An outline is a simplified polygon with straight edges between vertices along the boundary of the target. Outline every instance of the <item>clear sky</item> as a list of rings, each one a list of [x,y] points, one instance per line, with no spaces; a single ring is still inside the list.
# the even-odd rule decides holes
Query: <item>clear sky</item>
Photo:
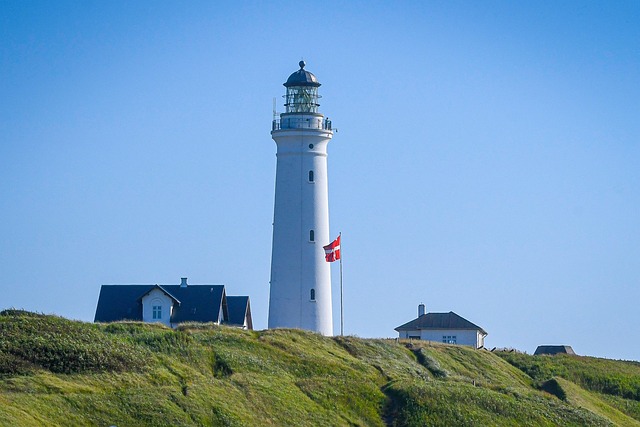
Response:
[[[283,83],[302,58],[321,83],[321,110],[339,130],[329,146],[331,234],[343,233],[345,304],[345,333],[366,337],[395,337],[394,328],[416,317],[420,301],[432,312],[455,312],[488,330],[487,347],[513,347],[532,353],[539,344],[569,344],[578,354],[640,360],[640,1],[298,2],[4,1],[0,1],[0,308],[17,307],[92,322],[101,284],[154,283],[178,284],[181,276],[193,283],[225,283],[230,294],[250,295],[256,328],[267,326],[276,146],[270,137],[273,97],[282,111]],[[339,331],[338,265],[333,265],[335,330]]]

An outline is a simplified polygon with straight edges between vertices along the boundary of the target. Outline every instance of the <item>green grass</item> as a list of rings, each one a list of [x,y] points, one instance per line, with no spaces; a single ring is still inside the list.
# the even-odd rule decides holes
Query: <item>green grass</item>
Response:
[[[590,357],[561,354],[553,356],[544,355],[534,356],[519,353],[497,352],[504,359],[530,376],[538,382],[543,382],[557,376],[564,378],[588,390],[634,400],[640,401],[640,363],[631,361],[619,361]]]
[[[632,361],[620,361],[589,357],[561,354],[553,356],[544,355],[534,356],[519,353],[497,352],[496,354],[514,366],[531,376],[536,387],[548,390],[572,403],[584,407],[609,419],[614,423],[620,425],[635,425],[635,421],[640,421],[640,363]],[[573,393],[563,396],[569,389]]]
[[[157,325],[128,322],[108,324],[90,324],[10,309],[0,313],[0,426],[148,425],[153,426],[290,426],[557,425],[634,425],[640,412],[633,387],[638,366],[631,363],[588,358],[580,362],[556,360],[517,359],[465,347],[429,343],[362,339],[355,337],[323,337],[314,333],[297,330],[248,331],[209,324],[183,325],[176,330]],[[607,378],[617,378],[618,393],[603,394],[600,384]],[[552,394],[544,391],[543,383],[556,376]],[[589,371],[597,380],[585,380]]]
[[[640,402],[634,400],[621,398],[616,396],[608,395],[604,395],[602,394],[598,396],[609,405],[614,408],[631,417],[640,422]]]
[[[148,352],[124,340],[104,334],[98,325],[69,321],[60,317],[39,315],[22,311],[9,310],[0,312],[0,374],[25,374],[38,367],[57,373],[94,372],[107,370],[114,371],[133,371],[141,369],[148,360]]]
[[[494,389],[502,389],[510,387],[531,387],[531,379],[521,371],[503,360],[484,350],[478,350],[465,346],[456,346],[437,343],[419,342],[408,344],[417,355],[420,362],[434,372],[437,377],[445,378],[452,381],[460,381]]]
[[[557,399],[527,392],[507,394],[461,382],[439,382],[425,383],[406,381],[391,384],[388,391],[395,401],[393,425],[398,426],[410,425],[415,426],[524,426],[607,426],[611,424],[601,417],[583,409],[569,405]]]
[[[567,380],[560,377],[549,380],[557,385],[557,389],[561,391],[561,395],[564,400],[574,406],[577,406],[588,410],[591,412],[599,415],[613,423],[619,425],[640,427],[640,421],[636,420],[609,404],[598,393],[591,393],[587,391]]]

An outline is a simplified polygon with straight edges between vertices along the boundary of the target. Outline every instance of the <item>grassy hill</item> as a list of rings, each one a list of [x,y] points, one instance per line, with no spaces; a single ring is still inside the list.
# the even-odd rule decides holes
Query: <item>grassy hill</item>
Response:
[[[340,337],[330,338],[299,330],[246,331],[212,325],[190,324],[174,330],[157,325],[135,323],[91,324],[14,310],[0,312],[0,426],[72,426],[85,425],[108,426],[166,425],[177,426],[325,426],[476,426],[480,425],[577,426],[640,425],[640,363],[572,356],[532,356],[514,353],[499,353],[434,343]]]

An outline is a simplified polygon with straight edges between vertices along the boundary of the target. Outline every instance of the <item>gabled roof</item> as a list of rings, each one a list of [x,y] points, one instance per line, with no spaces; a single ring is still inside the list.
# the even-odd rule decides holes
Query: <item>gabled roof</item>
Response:
[[[129,285],[125,286],[115,285],[103,285],[101,288],[94,320],[96,322],[110,322],[124,320],[142,321],[142,305],[139,299],[140,296],[153,289],[154,285]]]
[[[170,293],[162,286],[161,286],[157,284],[150,288],[149,290],[145,291],[143,295],[142,295],[138,298],[140,301],[148,294],[155,289],[158,289],[178,304],[181,302]]]
[[[451,311],[448,313],[427,313],[407,323],[395,328],[396,331],[405,330],[438,329],[449,330],[478,330],[487,336],[487,333],[480,327]]]
[[[186,287],[182,287],[179,285],[169,285],[163,287],[182,302],[179,306],[175,307],[171,319],[171,323],[176,323],[189,321],[202,322],[218,322],[219,314],[222,305],[223,317],[222,321],[228,321],[228,311],[226,301],[226,294],[224,285],[190,285]]]
[[[236,325],[243,326],[246,318],[248,329],[253,329],[251,314],[249,296],[227,296],[227,303],[229,314],[229,318],[228,323],[231,325]]]
[[[218,322],[221,307],[223,314],[223,321],[227,321],[229,316],[224,285],[191,285],[184,287],[177,285],[102,285],[100,293],[94,322],[108,322],[124,320],[142,321],[142,298],[152,290],[158,288],[179,304],[175,304],[170,323],[176,323],[188,321],[205,322]]]

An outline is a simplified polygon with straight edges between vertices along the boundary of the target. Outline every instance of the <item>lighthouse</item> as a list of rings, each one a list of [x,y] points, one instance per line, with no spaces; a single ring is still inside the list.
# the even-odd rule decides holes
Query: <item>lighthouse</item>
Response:
[[[318,88],[321,84],[313,74],[305,69],[305,61],[299,61],[300,69],[289,76],[286,82],[285,109],[278,120],[274,117],[271,134],[277,146],[277,154],[271,272],[268,328],[298,328],[314,331],[329,336],[333,334],[330,264],[326,262],[323,246],[330,242],[329,224],[327,160],[327,146],[333,135],[330,120],[318,112],[319,100]]]

